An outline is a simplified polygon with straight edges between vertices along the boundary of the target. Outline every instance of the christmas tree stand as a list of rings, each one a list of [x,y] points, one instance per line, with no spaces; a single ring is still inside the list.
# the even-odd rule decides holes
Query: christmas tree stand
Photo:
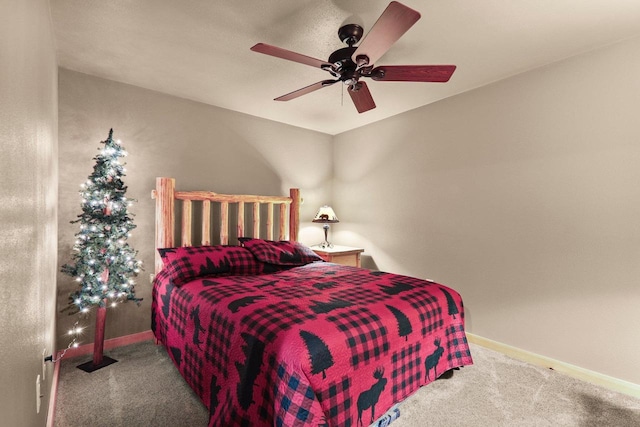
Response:
[[[104,335],[106,319],[106,307],[98,307],[96,319],[93,360],[77,366],[77,368],[89,373],[90,373],[117,362],[117,360],[111,358],[103,355],[104,343]]]

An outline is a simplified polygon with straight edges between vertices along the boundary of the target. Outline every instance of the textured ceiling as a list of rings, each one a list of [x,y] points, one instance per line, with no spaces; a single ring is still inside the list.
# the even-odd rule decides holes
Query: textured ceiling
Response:
[[[621,40],[640,35],[640,0],[403,0],[404,4],[420,12],[422,17],[375,65],[454,64],[458,67],[449,83],[367,82],[378,108],[359,115],[343,85],[337,84],[287,102],[275,102],[274,98],[332,76],[319,69],[252,52],[248,49],[259,41],[324,60],[335,50],[344,46],[337,37],[337,29],[348,22],[363,25],[366,34],[388,4],[388,0],[246,0],[224,1],[202,0],[50,0],[59,62],[61,67],[333,135],[377,121],[495,81]]]

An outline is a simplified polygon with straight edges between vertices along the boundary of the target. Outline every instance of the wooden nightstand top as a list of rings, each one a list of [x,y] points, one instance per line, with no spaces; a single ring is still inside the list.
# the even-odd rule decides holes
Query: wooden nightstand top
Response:
[[[361,253],[365,250],[361,248],[335,245],[331,247],[327,247],[323,248],[317,245],[310,248],[317,253],[321,252],[328,254],[349,254]]]

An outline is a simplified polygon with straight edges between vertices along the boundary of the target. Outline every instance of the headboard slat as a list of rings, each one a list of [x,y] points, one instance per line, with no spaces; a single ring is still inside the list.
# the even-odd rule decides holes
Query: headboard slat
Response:
[[[286,208],[284,205],[280,205],[279,218],[279,236],[278,240],[284,240],[285,233],[286,213]]]
[[[229,202],[223,201],[220,205],[221,210],[220,231],[220,244],[224,245],[228,244],[229,237],[228,232],[228,222],[229,206]]]
[[[192,204],[191,200],[184,200],[182,203],[182,218],[181,241],[181,246],[192,246]]]
[[[210,239],[211,233],[211,202],[208,200],[204,200],[202,204],[202,232],[201,243],[203,246],[210,245],[211,237]]]
[[[260,238],[260,203],[253,203],[253,237],[256,238]]]
[[[267,206],[267,214],[266,227],[267,237],[266,235],[267,240],[273,240],[273,217],[274,203],[268,203]],[[279,205],[282,206],[284,205]]]
[[[237,236],[240,237],[244,237],[245,235],[245,206],[244,202],[240,201],[239,203],[238,201],[237,223]]]

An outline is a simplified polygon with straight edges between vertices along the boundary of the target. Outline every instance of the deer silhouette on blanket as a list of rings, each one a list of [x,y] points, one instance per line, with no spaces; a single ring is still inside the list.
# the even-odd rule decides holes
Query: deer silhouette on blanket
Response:
[[[373,376],[377,381],[369,389],[362,392],[359,396],[357,401],[358,415],[358,422],[361,427],[362,425],[362,414],[364,410],[371,408],[371,420],[368,424],[374,423],[375,415],[375,406],[379,399],[381,392],[383,391],[388,380],[383,378],[384,368],[379,367],[374,371]]]
[[[425,380],[429,379],[429,372],[432,368],[434,371],[434,378],[437,378],[437,365],[442,355],[443,355],[444,349],[440,344],[440,339],[437,337],[434,341],[436,348],[434,352],[426,357],[425,364],[426,371]]]

